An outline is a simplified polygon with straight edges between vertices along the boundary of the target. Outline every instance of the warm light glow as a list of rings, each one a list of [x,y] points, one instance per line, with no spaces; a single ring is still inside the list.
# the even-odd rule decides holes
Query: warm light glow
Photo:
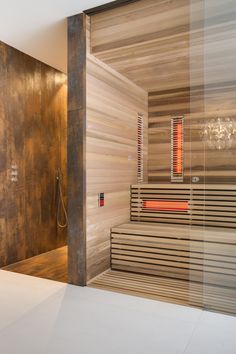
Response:
[[[223,150],[231,148],[233,144],[236,139],[236,122],[234,119],[228,118],[220,118],[220,117],[216,119],[210,119],[212,120],[206,122],[203,128],[200,133],[200,134],[202,138],[207,144],[210,149],[212,149]]]
[[[182,181],[183,179],[183,138],[184,134],[183,127],[183,117],[177,117],[172,119],[172,181]]]
[[[146,209],[158,211],[188,211],[189,209],[189,205],[188,201],[169,201],[149,200],[143,200],[143,209]]]
[[[176,134],[175,141],[176,139],[175,146],[175,161],[176,159],[174,166],[174,172],[178,174],[182,174],[182,123],[180,122],[178,122],[176,128]]]

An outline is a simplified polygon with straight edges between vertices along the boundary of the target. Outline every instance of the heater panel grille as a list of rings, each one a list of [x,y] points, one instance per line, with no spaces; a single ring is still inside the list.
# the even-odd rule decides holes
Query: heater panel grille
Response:
[[[174,182],[183,182],[184,176],[184,163],[183,158],[184,158],[183,154],[184,136],[184,117],[182,116],[180,117],[176,117],[172,118],[171,123],[171,181]]]
[[[144,135],[144,129],[143,120],[143,116],[142,114],[138,114],[138,134],[137,153],[137,162],[138,160],[137,167],[137,175],[138,183],[143,183],[143,153]]]

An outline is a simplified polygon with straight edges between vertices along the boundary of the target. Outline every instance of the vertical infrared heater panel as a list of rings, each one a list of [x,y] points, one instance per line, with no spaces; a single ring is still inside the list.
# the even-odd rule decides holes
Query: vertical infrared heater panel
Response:
[[[183,182],[184,176],[184,157],[183,153],[184,141],[184,117],[182,116],[180,117],[173,117],[171,120],[171,182]]]
[[[143,116],[142,114],[138,114],[138,132],[137,155],[137,175],[138,183],[143,183],[143,163],[144,165],[143,158],[143,152],[144,134]]]

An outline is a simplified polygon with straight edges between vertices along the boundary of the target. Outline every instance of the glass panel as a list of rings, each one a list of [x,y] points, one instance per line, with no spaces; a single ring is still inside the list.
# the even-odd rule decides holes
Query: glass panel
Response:
[[[235,229],[236,203],[236,185],[235,181],[236,163],[235,149],[236,147],[235,140],[236,88],[236,4],[235,0],[205,0],[205,28],[204,63],[205,91],[204,95],[205,105],[206,124],[205,131],[206,148],[205,159],[206,181],[208,183],[226,184],[228,186],[222,189],[223,206],[220,202],[215,203],[214,210],[219,228],[220,248],[221,255],[215,260],[214,269],[217,267],[217,283],[218,287],[212,288],[207,285],[210,281],[211,277],[210,273],[206,271],[208,264],[204,264],[204,303],[206,308],[211,309],[217,309],[225,312],[236,313],[236,233]],[[205,254],[208,254],[210,248],[209,243],[205,243]],[[232,189],[228,193],[228,188]]]
[[[200,128],[204,121],[204,57],[203,53],[204,49],[204,34],[203,30],[204,16],[204,0],[200,1],[196,0],[190,0],[190,9],[190,113],[188,123],[188,130],[187,137],[189,141],[189,157],[190,175],[189,179],[190,189],[190,203],[191,209],[190,213],[189,248],[190,255],[189,286],[189,301],[191,305],[202,307],[204,306],[203,292],[204,274],[203,267],[204,269],[204,222],[203,215],[204,201],[199,193],[204,189],[205,181],[205,152],[204,143],[200,137]]]
[[[190,269],[191,290],[197,286],[196,279],[202,296],[202,306],[209,310],[236,314],[236,125],[235,121],[236,117],[236,0],[209,0],[199,1],[191,0],[190,63],[190,118],[191,172],[192,207],[191,216],[191,242],[190,246],[191,262],[195,266]],[[196,237],[200,242],[197,255],[196,252]],[[199,274],[197,277],[196,266],[199,262]],[[190,290],[190,300],[195,301],[193,297]]]

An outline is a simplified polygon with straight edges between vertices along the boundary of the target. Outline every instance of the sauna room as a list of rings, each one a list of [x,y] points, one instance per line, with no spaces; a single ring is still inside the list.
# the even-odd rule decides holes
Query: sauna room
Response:
[[[236,40],[236,4],[232,1],[204,0],[141,0],[137,1],[123,1],[89,10],[68,18],[68,230],[70,283],[96,288],[232,314],[236,314],[236,87]]]

